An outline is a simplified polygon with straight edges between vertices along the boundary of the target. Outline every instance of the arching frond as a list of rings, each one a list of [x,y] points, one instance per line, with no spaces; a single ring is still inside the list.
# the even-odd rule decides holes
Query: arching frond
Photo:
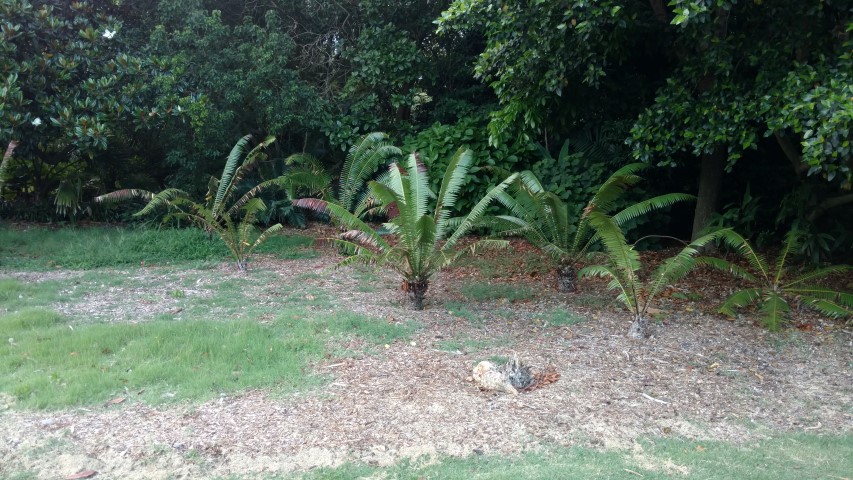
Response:
[[[808,272],[801,275],[789,282],[782,285],[782,288],[787,289],[809,282],[821,279],[834,274],[838,274],[847,272],[851,270],[851,267],[847,265],[834,265],[826,267],[820,268]]]
[[[254,250],[254,249],[258,247],[269,238],[276,233],[282,230],[283,226],[279,223],[278,223],[269,227],[260,234],[255,240],[251,246],[246,253],[247,256],[251,254]]]
[[[365,136],[356,144],[351,147],[342,169],[339,188],[339,195],[340,204],[349,211],[354,211],[359,193],[365,189],[367,182],[377,171],[381,166],[398,157],[402,156],[401,150],[388,143],[388,136],[381,132],[374,132]]]
[[[736,264],[723,259],[715,257],[698,257],[696,260],[697,265],[705,265],[713,268],[717,270],[731,274],[736,277],[751,281],[757,281],[756,277],[747,270]]]
[[[668,207],[676,203],[681,202],[695,201],[696,197],[692,195],[680,193],[671,193],[647,199],[625,208],[613,216],[613,218],[617,225],[623,225],[627,222],[636,218],[647,214],[652,211]]]
[[[140,199],[149,201],[154,197],[155,193],[142,189],[123,189],[98,196],[93,199],[95,203],[104,203],[124,201],[135,199]]]
[[[761,275],[761,277],[767,281],[771,281],[768,264],[765,258],[756,251],[749,243],[746,239],[736,232],[730,229],[726,229],[720,235],[719,239],[726,245],[735,249],[749,263],[751,267]]]
[[[505,191],[516,179],[518,174],[513,174],[502,182],[491,189],[472,209],[467,215],[442,248],[452,249],[459,240],[473,228],[484,214],[486,209],[495,199],[500,193]]]
[[[728,298],[719,309],[719,312],[731,317],[736,315],[735,309],[740,308],[757,303],[761,299],[762,290],[758,288],[750,288],[748,289],[740,290]]]
[[[363,232],[367,235],[383,250],[391,247],[388,244],[378,233],[356,216],[339,205],[334,203],[319,199],[312,198],[296,199],[291,203],[295,206],[312,210],[316,212],[326,214],[334,218],[347,228],[353,230],[357,230]]]
[[[251,135],[246,135],[237,142],[232,149],[227,159],[220,178],[218,188],[213,203],[212,210],[217,211],[224,200],[229,189],[232,189],[232,181],[236,170],[243,156],[252,137]]]
[[[134,216],[143,216],[162,206],[168,206],[174,202],[181,199],[187,200],[189,195],[185,191],[175,188],[171,188],[162,191],[152,196],[148,204],[140,211],[134,214]]]
[[[776,331],[780,328],[783,317],[790,311],[790,307],[785,300],[778,292],[770,291],[766,291],[761,299],[760,310],[762,313],[761,324],[772,331]]]
[[[473,152],[469,149],[462,149],[460,148],[452,158],[448,165],[440,187],[435,209],[436,215],[437,232],[436,234],[438,238],[444,238],[446,225],[446,221],[450,214],[450,209],[454,207],[457,199],[459,190],[467,177],[470,167],[473,161]]]

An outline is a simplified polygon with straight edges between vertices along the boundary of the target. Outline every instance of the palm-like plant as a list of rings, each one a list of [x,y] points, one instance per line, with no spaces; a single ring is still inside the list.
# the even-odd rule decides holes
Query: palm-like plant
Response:
[[[683,248],[679,253],[663,261],[659,267],[645,280],[638,278],[641,267],[640,257],[633,245],[628,244],[616,220],[597,210],[591,210],[586,215],[589,223],[601,240],[608,259],[608,264],[584,267],[579,273],[580,278],[595,276],[610,279],[608,288],[619,292],[617,299],[622,302],[631,313],[632,322],[628,333],[632,338],[642,339],[648,337],[648,323],[647,314],[650,305],[658,294],[669,285],[674,283],[689,273],[697,263],[697,255],[704,246],[729,232],[728,230],[717,231],[699,238]]]
[[[600,187],[583,210],[579,212],[561,200],[559,196],[545,190],[536,176],[529,171],[521,172],[511,194],[504,192],[498,195],[498,200],[510,210],[510,215],[496,216],[491,222],[503,235],[521,235],[552,258],[557,265],[556,274],[558,288],[562,291],[571,292],[576,290],[575,282],[576,274],[574,265],[584,257],[599,238],[590,224],[592,212],[611,213],[626,190],[635,185],[642,179],[636,173],[648,167],[644,164],[634,163],[623,167],[612,174]],[[662,208],[681,201],[694,200],[693,196],[680,193],[670,193],[645,200],[624,208],[611,218],[618,227],[653,210]]]
[[[323,179],[316,176],[294,172],[260,183],[235,200],[239,184],[246,174],[254,168],[263,154],[263,150],[275,141],[275,137],[269,137],[247,152],[252,135],[247,135],[238,141],[231,150],[220,178],[211,178],[204,202],[193,201],[187,192],[174,188],[166,189],[156,194],[144,190],[134,189],[121,190],[97,197],[94,201],[101,202],[140,198],[148,201],[147,205],[134,215],[143,216],[165,206],[169,209],[164,221],[174,218],[186,219],[209,232],[218,236],[226,244],[239,271],[246,271],[248,258],[254,250],[273,234],[281,229],[282,225],[278,223],[260,231],[255,225],[258,215],[266,209],[266,205],[257,195],[269,188],[294,189],[296,184],[311,189],[323,188]]]
[[[367,187],[368,183],[380,169],[391,161],[402,157],[402,151],[397,147],[389,143],[387,134],[380,132],[374,132],[366,135],[360,139],[358,143],[352,146],[343,164],[338,187],[338,204],[359,217],[371,212],[378,205]]]
[[[725,244],[731,247],[747,261],[752,271],[720,258],[709,257],[700,259],[701,263],[729,273],[750,283],[749,287],[740,290],[728,297],[719,310],[723,314],[734,317],[736,309],[756,304],[761,312],[761,321],[764,326],[772,330],[778,330],[785,316],[791,309],[788,299],[797,298],[802,305],[834,318],[850,316],[853,312],[853,294],[814,285],[811,283],[833,274],[848,271],[851,267],[844,265],[837,265],[805,271],[791,278],[790,269],[786,264],[789,255],[800,248],[803,232],[793,228],[786,236],[783,246],[776,260],[772,265],[768,260],[754,249],[746,239],[736,232],[728,231],[720,237]]]
[[[403,276],[403,288],[409,295],[414,309],[420,310],[432,276],[455,261],[462,255],[483,246],[506,247],[507,241],[482,240],[463,250],[456,249],[460,240],[476,225],[490,203],[515,180],[516,175],[512,175],[487,193],[465,217],[451,219],[450,212],[456,201],[461,186],[472,164],[472,151],[459,149],[449,163],[437,196],[430,188],[427,170],[419,161],[416,152],[409,156],[405,168],[392,164],[382,181],[368,182],[369,193],[382,207],[394,206],[396,215],[382,226],[397,238],[395,243],[389,242],[361,219],[342,205],[322,200],[309,198],[296,200],[297,205],[328,214],[349,229],[333,241],[342,247],[350,256],[340,262],[339,266],[360,262],[388,266]],[[430,213],[430,205],[434,201],[434,207]]]

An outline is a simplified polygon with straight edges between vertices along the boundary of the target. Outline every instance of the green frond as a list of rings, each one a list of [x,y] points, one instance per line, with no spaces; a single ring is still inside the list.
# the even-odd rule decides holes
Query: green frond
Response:
[[[290,155],[284,160],[284,164],[296,168],[306,168],[313,171],[324,171],[325,169],[321,161],[311,154],[299,152]]]
[[[615,278],[616,275],[612,268],[604,265],[590,265],[592,266],[587,266],[581,269],[578,273],[579,278],[599,277],[604,278]]]
[[[613,216],[614,221],[618,225],[623,225],[627,222],[636,218],[647,214],[652,211],[668,207],[679,202],[695,201],[696,197],[692,195],[681,193],[670,193],[641,201],[622,210]]]
[[[698,257],[695,262],[699,265],[704,265],[709,266],[719,271],[731,274],[736,277],[744,279],[753,282],[758,280],[749,271],[743,268],[738,265],[720,258],[714,257]]]
[[[786,235],[784,243],[776,262],[776,272],[774,282],[776,285],[780,282],[785,270],[785,263],[790,252],[798,250],[801,244],[802,232],[796,229],[791,229]]]
[[[283,226],[279,223],[278,223],[269,227],[260,234],[248,250],[246,255],[250,255],[254,250],[262,244],[270,237],[276,233],[282,230]]]
[[[853,307],[848,302],[847,304],[829,299],[819,298],[811,298],[807,299],[804,299],[804,304],[810,308],[817,311],[822,314],[832,318],[844,318],[853,315]]]
[[[578,273],[578,279],[593,277],[597,277],[609,279],[608,290],[614,290],[619,291],[617,298],[620,301],[632,312],[636,313],[636,298],[637,300],[636,289],[632,286],[626,285],[626,279],[622,278],[618,270],[606,265],[593,265],[582,268]]]
[[[351,230],[359,230],[372,239],[380,249],[386,249],[390,248],[387,242],[370,227],[359,218],[338,204],[319,199],[311,198],[304,198],[291,201],[293,205],[302,208],[306,208],[316,212],[326,214],[335,219],[347,228]]]
[[[754,304],[760,301],[763,290],[758,288],[750,288],[748,289],[740,290],[729,297],[719,309],[719,312],[731,317],[736,316],[735,309],[742,308],[746,306]]]
[[[769,274],[768,264],[767,260],[754,249],[745,238],[736,232],[730,229],[724,229],[719,235],[719,239],[726,245],[734,249],[749,263],[752,268],[760,273],[761,277],[767,281],[771,280]]]
[[[406,199],[406,203],[411,209],[413,217],[417,221],[424,216],[429,205],[429,199],[436,197],[429,187],[429,181],[428,172],[425,165],[420,162],[418,153],[413,153],[408,157],[407,171],[408,187],[409,195]]]
[[[777,293],[772,292],[766,292],[761,302],[760,310],[762,314],[761,324],[772,331],[778,331],[784,316],[790,311],[790,307],[783,297]]]
[[[237,142],[232,149],[227,159],[220,178],[218,188],[214,200],[212,210],[217,211],[224,200],[228,191],[231,187],[234,174],[253,135],[246,135]]]
[[[491,189],[472,209],[467,215],[442,248],[453,248],[457,242],[473,228],[484,214],[487,208],[495,199],[500,193],[505,191],[512,183],[516,181],[517,174],[513,174],[505,179],[505,180]]]
[[[134,214],[134,216],[143,216],[162,206],[168,207],[173,203],[181,199],[188,200],[189,196],[188,193],[182,190],[174,188],[166,189],[152,196],[148,204],[140,211]]]
[[[838,291],[828,288],[813,286],[805,286],[800,288],[784,290],[787,293],[796,295],[807,298],[827,300],[850,307],[853,307],[853,294],[846,292]]]
[[[258,212],[266,211],[266,205],[261,198],[251,198],[243,205],[242,209],[245,215],[254,215]]]
[[[648,168],[648,164],[638,163],[632,163],[621,168],[615,172],[606,180],[602,184],[589,203],[594,207],[608,214],[616,200],[622,197],[625,191],[638,183],[642,179],[635,173]]]
[[[611,218],[600,212],[594,211],[589,213],[588,217],[590,223],[599,235],[603,245],[615,267],[619,270],[627,273],[630,272],[629,278],[634,278],[634,272],[640,269],[639,255],[631,246],[627,244],[624,234]]]
[[[352,146],[345,160],[341,174],[339,190],[339,198],[342,206],[352,212],[359,194],[365,187],[366,183],[376,172],[383,165],[393,158],[402,156],[402,152],[398,148],[391,145],[387,142],[388,136],[381,132],[374,132],[366,135],[356,144]]]
[[[695,256],[699,253],[695,245],[692,244],[685,247],[675,255],[664,260],[661,264],[654,272],[649,280],[649,287],[640,313],[644,314],[649,304],[660,291],[667,286],[676,282],[688,274],[695,267]]]
[[[807,272],[799,276],[790,282],[783,285],[783,289],[788,289],[797,285],[800,285],[804,283],[820,279],[833,274],[845,273],[851,270],[851,267],[847,265],[834,265],[831,266],[820,268]]]
[[[124,201],[135,199],[140,199],[149,201],[154,197],[155,193],[142,189],[123,189],[98,196],[93,199],[95,203],[104,203]]]
[[[519,173],[518,182],[519,188],[531,195],[536,195],[545,191],[540,181],[533,172],[526,170]]]
[[[451,159],[448,165],[440,187],[435,209],[436,215],[436,222],[438,227],[437,238],[443,238],[445,234],[446,221],[450,213],[450,209],[455,205],[458,196],[459,190],[467,177],[470,168],[473,162],[473,152],[469,149],[462,149],[460,148]]]
[[[334,244],[348,256],[341,261],[335,266],[338,268],[348,266],[355,263],[370,264],[374,264],[378,262],[379,258],[375,253],[361,245],[341,239],[329,239],[330,242]]]

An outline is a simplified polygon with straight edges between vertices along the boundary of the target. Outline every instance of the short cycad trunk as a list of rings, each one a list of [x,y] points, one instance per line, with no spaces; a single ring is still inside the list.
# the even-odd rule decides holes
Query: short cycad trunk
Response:
[[[404,281],[403,288],[407,293],[412,303],[413,310],[423,310],[424,306],[423,303],[425,295],[428,289],[429,283],[428,281],[414,282]]]
[[[561,292],[571,293],[577,290],[576,282],[577,278],[577,273],[574,265],[568,262],[562,262],[557,266],[556,273],[556,278],[558,290]]]
[[[649,333],[648,322],[644,315],[637,315],[634,319],[629,329],[629,337],[640,340],[647,338]]]

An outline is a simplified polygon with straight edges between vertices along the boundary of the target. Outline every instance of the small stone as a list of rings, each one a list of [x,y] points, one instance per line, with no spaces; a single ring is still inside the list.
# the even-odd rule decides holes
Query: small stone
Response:
[[[473,382],[473,377],[471,376],[466,377],[466,382]]]
[[[417,345],[415,341],[411,341],[413,342],[410,342],[410,345],[414,347],[415,346]]]

